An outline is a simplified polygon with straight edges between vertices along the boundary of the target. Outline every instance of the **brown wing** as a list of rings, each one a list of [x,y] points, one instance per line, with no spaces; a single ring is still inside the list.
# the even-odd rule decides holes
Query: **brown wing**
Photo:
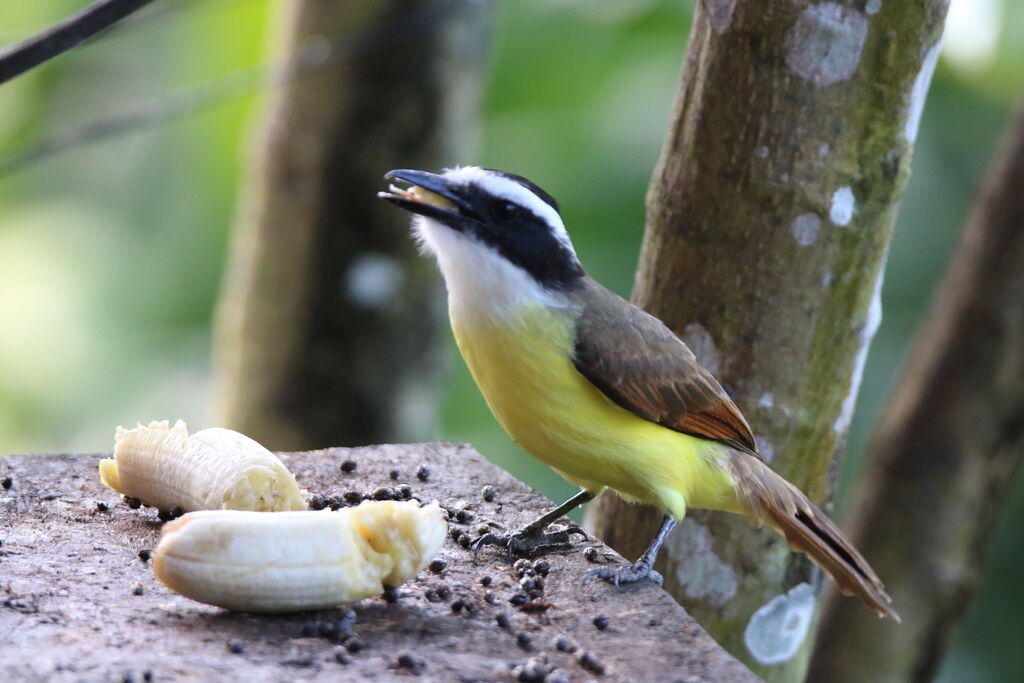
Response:
[[[578,293],[583,310],[577,321],[574,362],[576,369],[615,403],[641,417],[680,432],[703,438],[719,441],[759,457],[750,426],[714,377],[698,363],[690,349],[659,320],[619,297],[588,278]]]

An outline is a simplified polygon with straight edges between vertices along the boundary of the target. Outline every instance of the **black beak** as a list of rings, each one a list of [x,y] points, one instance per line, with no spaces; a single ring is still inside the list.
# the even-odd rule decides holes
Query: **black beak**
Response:
[[[430,195],[418,196],[394,186],[388,191],[378,193],[378,197],[385,199],[410,212],[436,219],[455,228],[454,223],[460,223],[473,213],[470,204],[458,194],[443,176],[423,171],[401,169],[389,171],[384,177],[389,180],[396,180],[407,184],[412,188],[421,188],[437,196],[433,199]],[[435,203],[437,197],[444,201]]]

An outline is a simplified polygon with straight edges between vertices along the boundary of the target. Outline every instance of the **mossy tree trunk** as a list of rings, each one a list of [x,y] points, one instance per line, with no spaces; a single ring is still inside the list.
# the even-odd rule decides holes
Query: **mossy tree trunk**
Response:
[[[475,1],[395,0],[387,2],[331,2],[324,0],[282,2],[281,55],[302,54],[302,73],[272,93],[267,119],[258,134],[216,322],[217,409],[220,423],[238,429],[276,450],[305,449],[429,437],[435,421],[441,311],[435,268],[419,257],[408,235],[408,217],[376,198],[386,171],[398,167],[433,169],[459,161],[473,139],[492,3]]]
[[[911,152],[923,103],[938,55],[947,2],[793,2],[789,0],[705,0],[698,4],[672,122],[648,196],[648,219],[633,301],[666,321],[718,377],[752,423],[761,451],[772,467],[821,504],[829,498],[870,341],[880,320],[882,273],[899,200],[910,173]],[[668,541],[659,563],[667,587],[722,644],[768,681],[800,681],[806,670],[822,577],[803,556],[791,553],[781,538],[730,514],[693,512]],[[591,513],[590,522],[598,535],[628,557],[637,557],[656,529],[659,513],[605,496]]]
[[[849,681],[931,681],[937,672],[952,633],[976,589],[994,521],[1024,454],[1024,107],[1018,112],[1012,133],[997,154],[966,225],[965,232],[900,379],[871,441],[869,470],[851,516],[855,543],[874,561],[903,617],[902,625],[883,624],[831,599],[827,602],[812,668],[812,680]]]

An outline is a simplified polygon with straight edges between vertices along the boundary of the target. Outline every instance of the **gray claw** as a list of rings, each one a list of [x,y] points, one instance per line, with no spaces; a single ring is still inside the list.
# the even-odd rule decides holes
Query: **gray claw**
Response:
[[[596,577],[612,583],[616,586],[623,584],[635,583],[647,578],[659,586],[663,583],[663,578],[660,573],[648,567],[642,565],[638,566],[634,565],[615,569],[604,567],[591,570],[586,573],[583,580],[583,585],[586,585]]]

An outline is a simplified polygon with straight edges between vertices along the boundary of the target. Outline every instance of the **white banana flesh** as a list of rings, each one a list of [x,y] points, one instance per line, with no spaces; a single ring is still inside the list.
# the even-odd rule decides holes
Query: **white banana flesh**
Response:
[[[227,509],[262,511],[302,510],[306,508],[305,494],[279,458],[257,442],[237,432],[221,428],[205,429],[189,436],[185,423],[179,419],[172,428],[167,421],[153,421],[150,425],[127,429],[119,426],[116,431],[114,458],[100,460],[99,471],[101,481],[109,487],[127,496],[139,499],[144,504],[168,511],[178,509],[182,511]]]
[[[338,510],[265,513],[221,510],[193,512],[164,525],[162,539],[152,555],[152,567],[157,578],[169,588],[193,600],[233,610],[266,613],[321,609],[381,594],[386,586],[396,587],[418,573],[433,559],[446,537],[447,525],[438,504],[421,507],[414,501],[367,501],[357,507]]]

